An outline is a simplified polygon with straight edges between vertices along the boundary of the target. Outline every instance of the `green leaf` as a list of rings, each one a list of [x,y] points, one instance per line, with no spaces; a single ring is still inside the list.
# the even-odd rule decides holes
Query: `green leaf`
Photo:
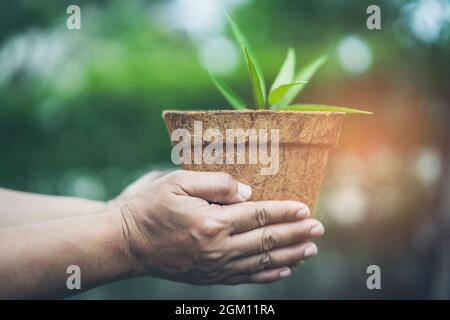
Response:
[[[282,99],[288,90],[292,87],[307,83],[307,81],[299,81],[301,82],[288,83],[280,85],[270,92],[268,101],[270,105],[274,105]],[[271,108],[273,109],[277,109],[276,106],[275,108]]]
[[[271,87],[270,92],[271,93],[283,84],[293,83],[294,72],[295,70],[295,51],[293,48],[289,48],[285,59],[282,66],[279,71]]]
[[[303,81],[309,81],[320,67],[325,63],[327,59],[327,55],[323,55],[311,63],[299,69],[294,77],[294,82]],[[304,88],[304,84],[300,86],[297,86],[289,89],[289,90],[281,101],[277,103],[277,106],[285,106],[290,104],[300,92]]]
[[[255,104],[257,109],[264,109],[265,107],[265,101],[264,92],[262,88],[261,89],[261,84],[259,80],[258,74],[253,61],[247,49],[248,48],[244,48],[247,61],[252,91],[253,96]]]
[[[249,55],[250,56],[255,68],[260,87],[262,92],[264,104],[265,104],[266,94],[265,96],[266,88],[262,70],[246,38],[230,14],[227,14],[227,18],[232,31],[245,56],[246,47]]]
[[[294,104],[296,105],[291,105],[279,107],[278,110],[283,111],[308,111],[331,112],[337,112],[357,114],[369,114],[369,115],[373,114],[372,112],[356,109],[345,107],[334,106],[317,104]]]
[[[217,78],[210,73],[209,74],[209,75],[212,81],[215,86],[222,94],[231,105],[233,108],[238,109],[243,109],[246,107],[246,103],[229,87],[221,80]]]

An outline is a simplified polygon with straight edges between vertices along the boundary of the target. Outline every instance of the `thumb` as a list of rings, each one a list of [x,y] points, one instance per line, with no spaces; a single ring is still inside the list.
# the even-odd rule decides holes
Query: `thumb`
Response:
[[[173,174],[179,175],[179,180],[178,182],[186,193],[191,196],[201,198],[209,202],[223,204],[229,204],[242,202],[250,199],[252,191],[250,186],[236,181],[230,174],[222,172],[198,172],[181,170]]]

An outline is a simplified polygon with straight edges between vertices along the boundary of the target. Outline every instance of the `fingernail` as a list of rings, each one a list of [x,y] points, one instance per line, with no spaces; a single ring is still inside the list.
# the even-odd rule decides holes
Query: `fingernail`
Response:
[[[291,276],[292,272],[290,268],[286,268],[282,270],[279,274],[279,278],[285,278]]]
[[[299,219],[303,219],[308,217],[310,212],[309,211],[308,206],[307,208],[306,206],[301,209],[297,211],[296,216]]]
[[[246,201],[246,200],[250,199],[252,192],[251,188],[249,185],[243,184],[239,182],[237,182],[238,186],[238,193],[241,198]]]
[[[314,244],[309,244],[304,251],[304,254],[303,254],[305,258],[317,255],[318,251],[317,246]]]
[[[310,233],[310,235],[314,237],[321,236],[324,232],[324,227],[320,224],[317,225],[311,228]]]

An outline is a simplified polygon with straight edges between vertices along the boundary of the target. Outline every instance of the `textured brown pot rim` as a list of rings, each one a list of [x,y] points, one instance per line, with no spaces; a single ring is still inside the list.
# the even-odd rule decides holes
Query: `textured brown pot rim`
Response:
[[[203,114],[228,114],[232,113],[239,114],[253,114],[257,113],[276,114],[287,114],[294,115],[292,114],[313,115],[323,115],[340,114],[344,115],[347,114],[343,112],[327,111],[300,111],[280,110],[276,111],[272,110],[253,110],[249,109],[239,110],[182,110],[171,109],[163,111],[163,118],[167,114],[198,114],[196,115]]]
[[[246,110],[201,110],[197,111],[171,110],[164,111],[162,115],[170,134],[176,128],[193,126],[185,121],[191,119],[204,120],[209,125],[216,124],[222,129],[225,124],[234,127],[238,127],[243,125],[257,128],[259,127],[264,128],[275,124],[280,125],[280,143],[284,144],[313,145],[331,147],[335,146],[338,140],[341,122],[346,114],[342,112],[300,111]]]

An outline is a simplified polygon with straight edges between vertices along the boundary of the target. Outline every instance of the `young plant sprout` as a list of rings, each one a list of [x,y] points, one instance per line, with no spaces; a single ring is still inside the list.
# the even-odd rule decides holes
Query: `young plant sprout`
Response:
[[[318,111],[369,114],[372,112],[343,107],[325,105],[309,104],[291,104],[292,102],[313,76],[318,69],[326,62],[328,56],[322,55],[311,63],[295,71],[295,49],[289,48],[285,59],[267,95],[265,82],[262,71],[250,47],[248,42],[238,26],[231,16],[227,15],[228,21],[232,31],[244,54],[247,64],[254,105],[254,109],[261,110],[269,109],[275,111],[279,110],[288,111]],[[210,73],[210,76],[215,86],[222,94],[234,109],[247,109],[247,104],[236,93],[221,80]]]

